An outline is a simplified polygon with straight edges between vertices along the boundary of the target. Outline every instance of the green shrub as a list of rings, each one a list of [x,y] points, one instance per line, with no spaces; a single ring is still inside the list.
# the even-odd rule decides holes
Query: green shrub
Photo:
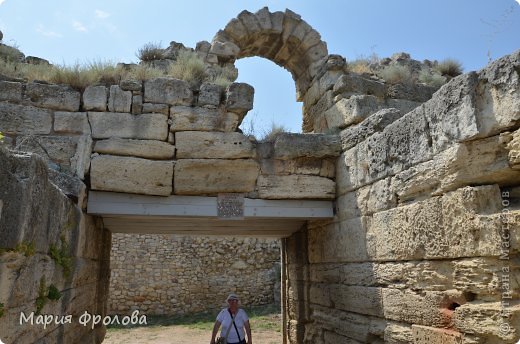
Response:
[[[442,76],[445,76],[454,77],[458,75],[462,74],[463,68],[462,69],[462,64],[458,61],[457,60],[448,58],[439,62],[435,68]]]
[[[2,303],[0,303],[0,318],[3,317],[4,313],[4,304]]]
[[[34,255],[35,251],[35,244],[34,242],[28,243],[23,242],[16,245],[14,251],[17,252],[22,253],[27,257]]]
[[[207,78],[206,67],[204,62],[195,52],[186,50],[181,50],[178,54],[176,60],[170,66],[168,70],[168,75],[178,79],[184,80],[192,84],[197,84],[203,82]]]
[[[446,77],[443,76],[435,72],[431,71],[427,69],[422,69],[419,75],[418,79],[419,81],[428,85],[431,86],[438,88],[442,86],[442,85],[446,83]]]
[[[50,300],[59,300],[62,296],[61,292],[60,292],[54,284],[51,284],[48,288],[47,298]]]
[[[137,56],[141,61],[146,62],[155,60],[159,60],[164,58],[164,51],[161,47],[159,43],[150,42],[150,43],[145,44],[142,48],[138,49]]]
[[[387,66],[378,74],[387,82],[393,84],[402,83],[406,83],[411,82],[412,75],[409,67],[400,65],[393,65],[391,66]]]

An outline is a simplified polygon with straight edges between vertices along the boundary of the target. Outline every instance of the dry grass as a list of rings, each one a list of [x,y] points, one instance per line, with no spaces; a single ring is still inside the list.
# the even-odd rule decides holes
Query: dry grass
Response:
[[[0,43],[0,59],[4,61],[5,62],[20,62],[23,58],[23,54],[18,50],[16,46],[11,46]]]
[[[207,79],[208,75],[206,71],[206,67],[204,62],[194,51],[183,50],[178,52],[177,59],[170,66],[167,74],[175,78],[183,80],[188,82],[191,84],[199,84]]]
[[[18,57],[20,53],[17,49],[4,45],[0,45],[0,74],[10,78],[21,79],[28,81],[42,81],[52,83],[69,85],[73,88],[82,91],[88,86],[97,84],[108,85],[114,85],[125,79],[134,79],[143,81],[162,76],[169,76],[187,81],[195,87],[206,81],[226,87],[237,78],[238,73],[234,65],[218,66],[207,66],[202,58],[192,51],[188,50],[180,51],[175,62],[171,63],[169,68],[166,72],[152,66],[148,63],[143,63],[139,65],[123,67],[109,61],[94,61],[82,63],[77,62],[73,65],[60,65],[32,64],[22,63]],[[138,55],[142,61],[148,61],[160,58],[163,50],[155,43],[149,43],[139,50]]]
[[[392,84],[403,83],[408,83],[412,81],[412,74],[410,68],[406,66],[398,65],[394,65],[390,66],[387,66],[379,72],[379,76],[383,78],[387,82]]]
[[[164,51],[161,47],[160,43],[151,42],[146,44],[141,48],[138,51],[136,55],[141,61],[146,62],[163,59],[164,57]]]
[[[370,63],[369,60],[365,59],[357,59],[353,61],[348,63],[348,67],[347,67],[350,72],[361,74],[374,74],[374,70],[370,67]]]
[[[420,73],[418,78],[419,82],[421,82],[427,85],[438,88],[445,84],[447,80],[446,77],[436,73],[433,73],[426,69],[422,69]]]
[[[437,66],[435,66],[435,70],[439,72],[442,76],[446,76],[453,77],[460,75],[463,71],[462,64],[458,61],[457,60],[448,58],[439,62]]]

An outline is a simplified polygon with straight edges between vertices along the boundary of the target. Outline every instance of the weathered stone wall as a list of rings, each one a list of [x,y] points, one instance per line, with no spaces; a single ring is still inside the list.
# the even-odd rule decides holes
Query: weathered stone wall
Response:
[[[248,306],[272,304],[280,302],[280,251],[279,240],[267,239],[191,237],[187,236],[128,234],[114,234],[112,238],[111,267],[111,275],[108,308],[110,313],[125,314],[135,309],[150,315],[176,315],[218,310],[222,307],[227,294],[234,292],[240,295],[242,304]]]
[[[84,312],[103,316],[105,312],[109,277],[110,232],[103,230],[100,222],[82,212],[85,198],[85,186],[79,179],[47,169],[45,162],[40,156],[25,153],[13,154],[0,147],[0,340],[6,343],[100,343],[104,336],[104,327],[97,326],[93,329],[78,322],[79,318]],[[44,325],[41,318],[40,317],[56,315],[58,319]],[[28,320],[20,322],[22,312]],[[70,323],[66,323],[65,316],[71,316]]]
[[[91,190],[97,190],[166,196],[171,195],[214,195],[224,192],[244,193],[249,198],[284,199],[297,198],[330,199],[334,197],[334,160],[339,154],[341,146],[337,136],[316,134],[312,135],[284,134],[274,142],[261,143],[236,131],[243,117],[252,106],[254,89],[247,84],[235,83],[225,89],[217,85],[205,83],[193,91],[187,82],[172,78],[158,78],[144,82],[124,80],[119,85],[87,87],[83,94],[64,86],[6,81],[0,81],[0,131],[5,134],[9,145],[19,150],[35,152],[43,156],[54,169],[71,173],[89,181]],[[321,149],[314,152],[316,141],[320,143]]]
[[[291,11],[270,13],[266,8],[254,13],[244,11],[215,36],[211,44],[200,44],[198,51],[212,64],[226,64],[245,56],[263,56],[290,70],[297,85],[297,98],[304,101],[303,118],[305,135],[282,134],[273,142],[261,143],[235,132],[239,122],[252,105],[253,88],[244,84],[233,84],[226,89],[212,84],[193,85],[171,78],[160,78],[144,82],[124,80],[117,85],[88,87],[82,94],[63,86],[15,81],[0,81],[0,131],[7,133],[9,146],[40,153],[55,170],[72,172],[96,190],[156,195],[215,195],[222,192],[240,192],[251,198],[282,199],[336,199],[336,217],[330,222],[309,222],[305,229],[284,241],[283,295],[286,337],[290,343],[515,343],[520,337],[519,289],[520,177],[520,51],[496,61],[481,71],[458,76],[436,91],[423,85],[388,84],[372,76],[349,73],[343,57],[329,54],[318,33]],[[341,131],[339,136],[317,133]]]
[[[422,105],[403,115],[394,109],[381,109],[358,124],[350,123],[341,133],[344,151],[337,162],[337,215],[332,222],[310,222],[307,229],[287,240],[287,332],[290,343],[516,343],[520,337],[520,320],[519,289],[520,178],[518,142],[520,119],[520,51],[492,63],[483,70],[459,76],[444,86]],[[338,78],[334,90],[340,85],[347,76]],[[361,90],[367,90],[371,82],[363,82]],[[315,129],[322,130],[318,120]]]

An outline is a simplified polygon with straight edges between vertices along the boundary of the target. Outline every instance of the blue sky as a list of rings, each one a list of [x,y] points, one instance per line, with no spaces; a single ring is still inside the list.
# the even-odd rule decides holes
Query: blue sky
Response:
[[[54,63],[72,64],[79,61],[108,60],[119,62],[137,62],[135,52],[147,42],[161,42],[164,47],[174,40],[192,48],[200,40],[211,41],[215,33],[245,8],[253,12],[267,5],[271,11],[290,9],[297,13],[320,33],[328,45],[329,53],[340,54],[351,60],[374,53],[382,57],[401,51],[409,52],[416,60],[455,58],[463,63],[465,71],[478,70],[487,64],[489,55],[494,59],[510,53],[520,48],[520,0],[437,0],[433,1],[405,0],[327,0],[259,1],[253,0],[199,1],[153,1],[91,0],[87,1],[65,0],[0,0],[0,29],[4,34],[4,43],[17,45],[26,54],[45,58]],[[296,132],[301,128],[301,103],[296,103],[294,84],[289,73],[269,61],[258,58],[238,60],[239,80],[255,86],[255,106],[250,115],[256,114],[255,124],[260,133],[273,122],[283,125]]]

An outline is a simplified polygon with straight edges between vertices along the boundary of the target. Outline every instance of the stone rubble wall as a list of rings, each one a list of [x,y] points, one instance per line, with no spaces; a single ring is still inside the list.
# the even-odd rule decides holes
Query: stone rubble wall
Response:
[[[520,169],[519,161],[520,113],[520,50],[493,62],[481,71],[461,75],[439,89],[430,100],[404,114],[395,109],[380,109],[360,122],[353,122],[340,133],[344,150],[337,162],[337,212],[333,222],[311,221],[305,231],[293,235],[286,243],[287,303],[288,318],[286,326],[289,343],[516,343],[520,338],[520,271],[518,267],[520,244]],[[366,114],[375,109],[368,102]],[[315,130],[322,130],[315,121]],[[357,109],[364,113],[363,105]]]
[[[84,214],[86,187],[79,179],[50,170],[42,158],[33,154],[22,153],[12,154],[0,146],[0,227],[2,234],[0,238],[0,341],[7,343],[100,343],[105,335],[105,328],[99,325],[92,329],[79,323],[79,317],[85,313],[105,316],[109,277],[110,232],[104,230],[99,220]],[[37,314],[48,316],[57,315],[60,322],[53,321],[44,327]],[[60,293],[59,299],[48,297],[51,286]],[[33,322],[20,323],[22,312],[28,320],[33,312]],[[72,316],[70,323],[61,324],[68,315]]]
[[[110,314],[126,314],[136,309],[148,315],[177,315],[216,311],[225,306],[225,299],[229,293],[234,292],[240,296],[242,304],[246,307],[271,304],[280,304],[280,249],[279,240],[267,239],[191,237],[169,235],[121,234],[115,233],[112,238],[111,265],[111,275],[108,308]]]

